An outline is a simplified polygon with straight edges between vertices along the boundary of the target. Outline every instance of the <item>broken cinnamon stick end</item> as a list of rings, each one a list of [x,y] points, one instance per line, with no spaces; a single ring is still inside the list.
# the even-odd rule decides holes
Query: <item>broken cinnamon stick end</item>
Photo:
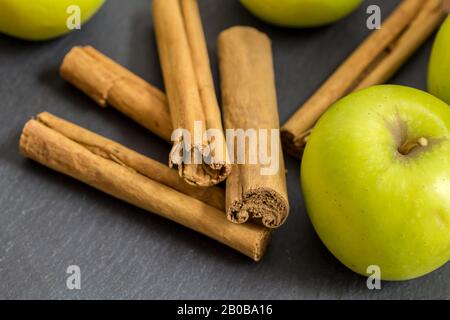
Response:
[[[197,153],[202,154],[204,147],[197,145],[193,146],[190,152],[192,155],[191,164],[184,163],[183,155],[184,149],[184,143],[181,141],[175,141],[169,156],[169,165],[171,168],[175,166],[178,167],[179,175],[190,185],[202,187],[210,187],[218,184],[226,179],[231,172],[231,165],[224,162],[213,162],[209,164],[203,163],[199,164],[195,164],[194,159],[194,154]]]
[[[245,223],[250,218],[255,221],[259,221],[266,227],[270,229],[274,229],[279,227],[284,224],[288,216],[289,210],[289,204],[285,198],[275,190],[267,188],[259,188],[257,189],[252,189],[246,192],[239,201],[235,201],[230,207],[227,212],[227,217],[231,222],[238,223]]]
[[[180,175],[188,184],[201,187],[210,187],[218,184],[226,179],[230,172],[229,166],[224,165],[219,168],[211,168],[211,166],[206,164],[191,164],[187,165],[183,164],[178,165]],[[174,166],[173,162],[170,166]]]
[[[305,143],[304,139],[298,139],[290,132],[284,129],[281,129],[280,136],[281,134],[281,139],[283,146],[283,150],[284,150],[291,155],[296,158],[301,159],[304,149]]]
[[[249,212],[247,210],[243,210],[242,207],[243,206],[242,201],[235,201],[230,207],[230,208],[227,213],[227,216],[228,220],[234,223],[238,224],[242,224],[247,222],[250,216]]]

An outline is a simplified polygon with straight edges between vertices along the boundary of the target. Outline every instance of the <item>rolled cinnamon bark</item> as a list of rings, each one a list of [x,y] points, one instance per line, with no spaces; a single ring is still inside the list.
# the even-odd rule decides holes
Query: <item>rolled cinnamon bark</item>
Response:
[[[395,43],[393,49],[356,87],[353,91],[363,89],[373,85],[381,84],[389,80],[408,59],[425,41],[441,23],[444,16],[442,6],[442,0],[427,0],[423,5],[407,29]]]
[[[134,152],[111,141],[47,113],[42,113],[25,125],[20,140],[20,149],[23,155],[59,172],[63,173],[94,187],[117,198],[176,222],[203,234],[233,248],[257,261],[261,259],[267,246],[270,235],[270,230],[260,226],[250,224],[246,225],[236,225],[228,222],[223,212],[196,199],[175,190],[153,179],[157,173],[151,171],[148,159]]]
[[[251,150],[254,146],[247,144],[245,148],[245,158],[247,162],[243,164],[233,164],[233,169],[226,183],[226,210],[228,219],[236,223],[244,223],[250,219],[260,221],[268,228],[276,228],[282,225],[288,216],[289,208],[285,175],[284,163],[279,134],[279,121],[271,45],[270,39],[264,34],[252,28],[246,27],[234,27],[221,33],[218,40],[218,51],[220,66],[221,83],[224,119],[228,140],[228,129],[254,130],[255,134],[259,135],[262,130],[272,131],[276,133],[271,142],[265,145],[264,141],[257,141],[256,149]],[[262,174],[263,168],[267,168],[267,164],[262,164],[260,157],[257,164],[250,164],[248,159],[255,153],[267,152],[272,155],[272,149],[277,151],[273,160],[278,164],[278,170],[266,175]],[[233,137],[235,152],[239,142],[237,138]]]
[[[189,183],[201,186],[208,186],[216,184],[222,181],[229,175],[231,168],[227,156],[225,139],[221,122],[220,112],[215,93],[206,45],[198,8],[196,0],[153,0],[152,5],[152,11],[159,54],[169,105],[173,128],[186,130],[190,135],[191,141],[186,141],[186,137],[180,133],[174,137],[174,145],[169,157],[169,164],[178,166],[180,175]],[[217,134],[212,138],[207,138],[204,134],[198,141],[194,141],[196,126],[203,132],[210,129],[215,129]],[[208,160],[199,162],[195,154],[208,155]],[[192,163],[186,163],[185,152],[192,153],[187,160],[192,160]]]
[[[186,194],[220,210],[225,210],[225,195],[224,190],[218,187],[204,188],[198,188],[188,184],[173,170],[166,165],[142,155],[115,142],[73,124],[48,113],[41,113],[36,118],[39,122],[56,131],[62,134],[66,137],[84,146],[92,152],[99,155],[116,162],[155,181],[168,186],[182,193]]]
[[[442,21],[444,14],[442,7],[442,0],[404,0],[385,21],[380,29],[375,31],[356,49],[318,90],[298,110],[283,126],[281,132],[284,148],[292,155],[300,158],[308,137],[313,127],[322,114],[337,100],[352,92],[372,85],[381,84],[387,81],[423,43],[432,33]]]
[[[443,3],[444,12],[449,13],[450,13],[450,0],[444,0]]]
[[[85,47],[75,47],[66,55],[60,68],[60,73],[63,78],[81,90],[103,107],[110,105],[142,125],[165,140],[170,142],[172,131],[171,120],[165,94],[155,87],[110,59],[90,46]]]

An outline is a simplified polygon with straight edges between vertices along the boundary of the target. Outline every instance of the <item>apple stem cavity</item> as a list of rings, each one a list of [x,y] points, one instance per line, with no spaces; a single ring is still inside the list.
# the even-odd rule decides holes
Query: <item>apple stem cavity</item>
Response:
[[[409,154],[415,149],[418,147],[424,147],[428,146],[429,142],[428,141],[425,137],[422,137],[416,140],[406,140],[405,143],[398,148],[398,152],[403,155],[405,155],[405,156]]]

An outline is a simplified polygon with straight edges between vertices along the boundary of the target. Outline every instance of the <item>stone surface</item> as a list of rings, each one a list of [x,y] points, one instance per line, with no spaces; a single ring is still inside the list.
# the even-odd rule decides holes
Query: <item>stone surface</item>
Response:
[[[92,45],[159,87],[163,88],[148,0],[121,1],[109,0],[96,17],[79,31],[54,41],[39,43],[26,42],[0,35],[0,89],[1,105],[0,128],[0,299],[58,298],[157,299],[195,298],[240,299],[250,298],[271,299],[343,299],[450,298],[450,272],[448,265],[423,278],[403,283],[383,283],[380,291],[368,291],[365,279],[349,271],[330,254],[317,237],[308,219],[303,203],[299,178],[299,162],[286,155],[290,201],[292,209],[288,223],[275,233],[267,255],[260,263],[256,263],[224,246],[174,223],[138,209],[21,157],[18,151],[18,140],[23,125],[33,115],[46,110],[166,163],[169,145],[112,109],[102,110],[83,94],[59,78],[58,67],[66,52],[74,45]],[[257,20],[242,8],[236,0],[199,0],[215,77],[217,81],[216,37],[222,29],[239,24],[254,26],[269,34],[273,40],[280,115],[283,123],[314,91],[369,32],[365,26],[367,2],[348,18],[332,26],[306,30],[291,30],[272,27]],[[390,82],[425,89],[427,64],[432,42],[430,39]],[[66,286],[66,268],[73,264],[81,267],[81,290],[68,290]],[[370,4],[380,4],[384,18],[399,1],[370,0]]]

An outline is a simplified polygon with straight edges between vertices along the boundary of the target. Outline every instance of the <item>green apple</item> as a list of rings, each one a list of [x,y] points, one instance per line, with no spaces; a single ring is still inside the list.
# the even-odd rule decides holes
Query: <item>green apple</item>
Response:
[[[426,92],[406,87],[389,85],[370,87],[352,94],[340,100],[321,117],[309,138],[302,161],[302,184],[307,211],[314,227],[326,247],[344,264],[355,272],[367,276],[367,267],[374,265],[379,266],[383,280],[406,280],[424,275],[445,264],[450,258],[450,106]]]
[[[67,9],[74,5],[78,6],[80,14],[81,24],[90,19],[103,4],[105,0],[0,0],[0,32],[23,39],[30,40],[45,40],[57,37],[71,31],[68,27],[67,22],[73,11]]]
[[[429,92],[450,104],[450,15],[441,27],[434,44],[429,65],[428,86]]]
[[[326,25],[341,19],[348,15],[358,7],[362,2],[362,0],[273,0],[241,0],[241,3],[251,12],[256,16],[265,21],[279,26],[290,27],[312,27]]]

